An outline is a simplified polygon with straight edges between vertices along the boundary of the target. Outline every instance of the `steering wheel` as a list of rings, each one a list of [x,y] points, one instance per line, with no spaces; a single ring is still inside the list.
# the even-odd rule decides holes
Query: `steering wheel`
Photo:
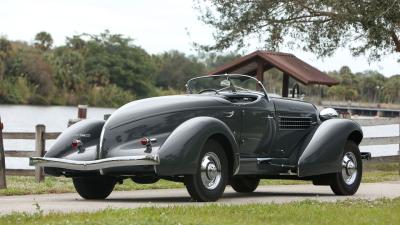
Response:
[[[213,89],[205,89],[201,91],[197,94],[200,94],[206,92],[215,92],[216,94],[220,94],[219,93],[217,90]]]

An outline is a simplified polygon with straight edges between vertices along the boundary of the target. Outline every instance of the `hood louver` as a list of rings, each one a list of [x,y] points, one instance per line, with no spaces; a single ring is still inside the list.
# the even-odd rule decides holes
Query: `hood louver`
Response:
[[[311,125],[311,121],[312,123],[311,117],[294,117],[283,116],[279,117],[279,125],[281,129],[308,129]]]

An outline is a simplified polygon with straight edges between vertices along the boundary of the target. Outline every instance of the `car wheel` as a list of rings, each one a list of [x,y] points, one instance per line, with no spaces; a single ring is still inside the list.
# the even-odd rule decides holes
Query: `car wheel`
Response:
[[[241,193],[250,193],[252,192],[258,187],[260,180],[259,178],[245,177],[236,177],[231,179],[230,184],[235,191]]]
[[[227,158],[223,149],[220,143],[214,140],[210,139],[205,144],[200,155],[200,159],[198,163],[197,170],[196,174],[185,176],[185,185],[190,195],[194,201],[204,202],[211,201],[215,201],[219,199],[222,195],[225,189],[227,183],[228,177],[228,165]]]
[[[362,174],[362,164],[361,155],[358,147],[356,143],[352,141],[348,141],[345,146],[341,162],[341,171],[332,175],[330,186],[333,192],[337,195],[351,195],[355,194],[358,189],[361,182]]]
[[[104,199],[108,197],[113,190],[116,183],[114,179],[107,177],[81,177],[77,178],[73,178],[73,183],[76,190],[81,197],[85,199]]]

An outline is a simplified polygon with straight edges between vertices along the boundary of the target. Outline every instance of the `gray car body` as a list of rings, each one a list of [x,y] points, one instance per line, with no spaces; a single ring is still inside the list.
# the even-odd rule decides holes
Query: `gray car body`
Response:
[[[318,110],[314,105],[300,100],[280,98],[269,98],[261,93],[238,93],[222,95],[210,94],[192,94],[149,98],[128,103],[115,111],[107,121],[97,120],[87,120],[74,124],[63,133],[45,155],[45,158],[60,158],[79,161],[84,161],[126,156],[139,156],[149,154],[157,154],[160,164],[149,166],[118,166],[98,171],[76,171],[59,168],[45,168],[45,172],[55,176],[64,175],[72,177],[97,175],[124,176],[152,175],[159,177],[176,177],[195,173],[204,143],[211,138],[218,140],[223,146],[228,158],[231,175],[251,175],[263,177],[277,176],[283,173],[294,174],[299,178],[304,178],[341,171],[340,163],[345,143],[349,140],[360,143],[363,136],[360,126],[352,120],[342,119],[332,119],[321,121]],[[144,136],[158,141],[151,146],[151,152],[139,142]],[[71,148],[71,141],[78,138],[84,143],[80,151]]]

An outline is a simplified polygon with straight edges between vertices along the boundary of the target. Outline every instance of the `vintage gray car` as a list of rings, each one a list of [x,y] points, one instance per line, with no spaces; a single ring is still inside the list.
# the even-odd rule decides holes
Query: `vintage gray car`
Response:
[[[152,183],[162,179],[184,183],[193,200],[198,201],[216,201],[224,192],[226,185],[231,185],[235,191],[245,193],[253,192],[258,186],[260,179],[294,179],[311,180],[316,185],[329,185],[336,195],[353,195],[359,187],[362,175],[362,158],[368,158],[370,153],[360,153],[358,146],[364,136],[359,125],[351,120],[338,118],[336,111],[332,109],[324,109],[320,111],[312,104],[300,100],[269,96],[261,83],[253,77],[244,75],[213,75],[194,78],[187,82],[188,94],[184,95],[156,97],[133,101],[116,110],[106,121],[89,119],[76,123],[62,133],[44,157],[31,157],[30,165],[43,166],[47,175],[71,177],[76,190],[84,199],[104,199],[111,193],[116,183],[122,183],[124,179],[130,179],[138,183]]]

